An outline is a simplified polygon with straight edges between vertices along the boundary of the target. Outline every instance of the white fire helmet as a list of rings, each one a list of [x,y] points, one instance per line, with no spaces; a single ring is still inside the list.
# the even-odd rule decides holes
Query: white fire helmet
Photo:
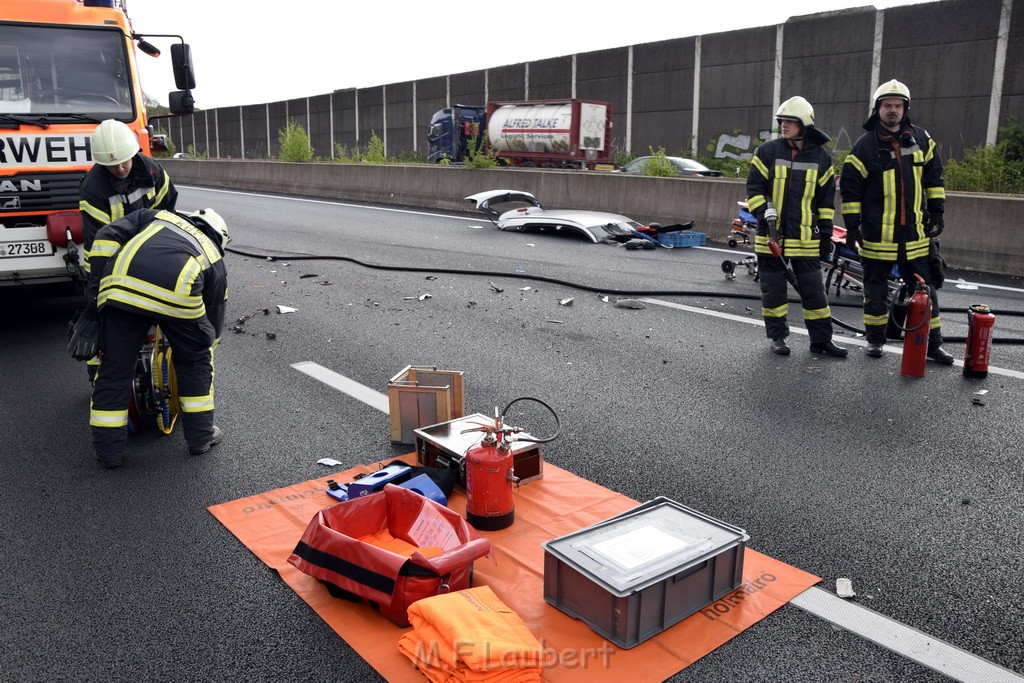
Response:
[[[206,224],[212,232],[211,237],[217,236],[222,253],[225,249],[230,240],[227,224],[217,212],[210,208],[206,208],[187,214],[193,221],[200,221]]]
[[[796,96],[787,100],[780,105],[775,115],[775,119],[785,119],[798,121],[805,127],[814,126],[814,111],[812,105],[804,98],[800,96]]]
[[[905,107],[909,107],[911,99],[909,90],[907,86],[895,79],[894,79],[879,86],[875,91],[872,97],[872,105],[874,110],[878,109],[879,104],[881,99],[896,98],[905,100]]]
[[[127,125],[120,121],[112,119],[108,119],[101,122],[91,135],[91,151],[95,163],[105,166],[117,166],[129,160],[139,152],[140,148],[138,139],[134,133]]]

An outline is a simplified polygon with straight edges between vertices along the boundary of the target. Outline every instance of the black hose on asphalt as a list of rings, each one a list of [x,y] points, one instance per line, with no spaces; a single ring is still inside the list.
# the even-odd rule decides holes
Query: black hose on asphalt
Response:
[[[238,255],[261,260],[277,261],[330,260],[349,262],[366,268],[396,272],[418,272],[522,279],[549,283],[601,294],[610,294],[633,297],[641,296],[654,297],[709,297],[761,301],[761,296],[731,292],[711,292],[696,290],[625,290],[601,288],[546,276],[523,273],[459,269],[454,268],[398,266],[365,262],[348,256],[293,254],[278,254],[256,253],[229,246],[224,250]],[[992,338],[991,343],[996,344],[1024,345],[1024,338]],[[841,321],[833,316],[833,323],[846,330],[862,335],[864,331]],[[860,309],[863,305],[843,302],[837,302],[831,306],[841,306]],[[1024,311],[999,311],[1000,315],[1024,316]],[[948,337],[943,340],[949,342],[966,342],[966,337]],[[800,299],[789,299],[793,303],[800,303]]]

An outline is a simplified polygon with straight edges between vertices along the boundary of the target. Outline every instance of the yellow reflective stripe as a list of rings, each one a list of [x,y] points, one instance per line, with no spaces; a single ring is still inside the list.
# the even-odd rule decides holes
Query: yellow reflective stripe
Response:
[[[831,208],[820,207],[818,211],[819,211],[819,218],[826,220],[834,220],[835,210]]]
[[[944,199],[945,197],[944,187],[930,187],[926,189],[926,195],[928,199]]]
[[[888,320],[888,315],[869,315],[865,313],[863,317],[864,323],[866,325],[875,325],[875,326],[887,324]]]
[[[170,306],[146,297],[121,289],[115,289],[106,291],[101,291],[98,297],[98,305],[102,306],[113,301],[125,304],[137,309],[172,318],[186,320],[192,320],[200,318],[205,315],[205,307],[201,305],[198,309],[186,309]]]
[[[928,162],[932,160],[934,156],[934,151],[936,147],[936,142],[932,139],[928,139],[928,147],[927,151],[924,155],[924,161]]]
[[[834,170],[830,165],[823,174],[818,178],[817,183],[820,186],[824,187],[827,183],[829,181],[833,179],[835,174]]]
[[[805,320],[819,320],[829,318],[831,317],[831,311],[829,306],[818,309],[803,309],[803,315]]]
[[[883,242],[894,242],[894,231],[896,216],[896,177],[895,170],[890,169],[883,172],[882,176],[883,190],[883,210],[881,220],[882,233],[881,236]]]
[[[103,278],[101,282],[101,294],[105,291],[109,294],[115,289],[121,288],[131,290],[165,302],[178,308],[195,308],[204,306],[201,295],[184,294],[166,289],[136,277],[117,275],[110,275]]]
[[[95,219],[104,225],[112,221],[109,214],[83,200],[80,200],[79,207],[82,212],[87,214]]]
[[[214,410],[214,399],[212,394],[201,396],[179,396],[179,400],[182,412],[187,413],[193,413],[208,412]]]
[[[940,328],[941,324],[939,316],[933,316],[930,321],[930,329],[935,329]]]
[[[861,214],[861,202],[842,202],[842,214]]]
[[[767,199],[762,195],[756,195],[747,199],[748,209],[751,212],[767,203]]]
[[[761,174],[763,178],[768,179],[768,170],[761,159],[758,156],[754,156],[750,164]]]
[[[182,218],[171,212],[165,210],[158,213],[156,218],[167,222],[184,232],[196,241],[200,249],[205,256],[208,263],[203,265],[204,269],[221,259],[221,255],[219,250],[209,237],[201,230]]]
[[[802,257],[817,258],[819,255],[819,246],[817,242],[812,248],[802,247],[795,247],[791,244],[792,240],[787,240],[785,243],[784,255],[788,257]]]
[[[88,251],[88,258],[99,257],[111,257],[115,255],[121,246],[118,242],[110,240],[97,240],[93,242],[92,249]]]
[[[775,318],[786,317],[788,310],[788,303],[774,308],[768,308],[762,307],[762,315],[766,318]]]
[[[118,428],[126,426],[128,421],[128,410],[99,410],[91,407],[90,414],[90,425],[95,427]]]
[[[192,291],[193,284],[201,271],[201,264],[194,258],[189,258],[180,273],[175,286],[175,291],[183,295]]]
[[[918,226],[919,234],[923,235],[921,228],[923,220],[922,202],[922,186],[923,166],[917,165],[913,165],[913,201],[911,205],[913,208],[913,225]],[[922,158],[923,161],[923,156],[920,152],[916,152],[913,157],[915,162]]]
[[[776,160],[775,169],[775,177],[773,182],[772,195],[774,206],[780,217],[784,214],[785,193],[786,187],[790,172],[790,163],[783,160]]]
[[[162,177],[162,185],[153,203],[154,206],[160,204],[166,197],[169,191],[170,185],[170,181],[169,176],[165,170]]]
[[[846,157],[844,164],[849,164],[861,177],[866,179],[868,176],[868,171],[862,162],[854,155],[851,154]]]
[[[816,169],[809,169],[805,171],[803,192],[800,205],[801,214],[800,229],[800,236],[801,240],[806,240],[812,237],[813,223],[812,202],[816,192],[816,180],[818,171]]]
[[[144,229],[137,235],[128,242],[118,255],[116,259],[112,274],[117,275],[125,275],[131,262],[135,255],[145,242],[154,236],[160,230],[160,226],[152,224]]]
[[[884,261],[896,261],[898,245],[894,243],[873,242],[863,241],[861,245],[861,255],[864,257]]]
[[[769,238],[764,235],[755,235],[754,237],[755,253],[771,255],[771,251],[768,246]]]
[[[125,215],[124,210],[124,206],[120,203],[112,203],[110,215],[111,221],[117,220],[121,218]]]

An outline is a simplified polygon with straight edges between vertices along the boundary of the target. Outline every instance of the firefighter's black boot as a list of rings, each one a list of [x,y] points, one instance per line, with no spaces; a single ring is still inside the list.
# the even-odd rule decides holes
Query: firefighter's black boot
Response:
[[[876,358],[881,358],[883,354],[883,343],[879,342],[869,342],[865,350],[865,354],[869,357]]]
[[[839,358],[845,358],[848,354],[848,350],[844,348],[840,347],[830,340],[830,341],[813,343],[810,346],[810,352],[817,354],[822,354]]]
[[[954,357],[940,346],[937,346],[929,349],[927,353],[927,357],[940,364],[947,365],[952,365],[954,362]]]
[[[781,355],[790,355],[791,350],[786,343],[785,338],[772,339],[772,352]]]

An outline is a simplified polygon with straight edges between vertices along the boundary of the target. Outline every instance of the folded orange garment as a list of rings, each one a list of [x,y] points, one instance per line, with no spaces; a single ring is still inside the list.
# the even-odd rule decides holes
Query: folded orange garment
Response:
[[[501,601],[488,586],[479,586],[453,593],[426,598],[409,605],[408,616],[413,629],[402,636],[398,644],[400,651],[417,665],[426,677],[436,683],[474,682],[505,683],[531,683],[541,681],[542,647],[517,614]]]
[[[357,540],[405,557],[409,557],[418,550],[425,557],[433,557],[442,553],[441,547],[431,546],[418,547],[413,544],[399,538],[394,538],[387,529],[382,529],[373,534],[366,535]]]

